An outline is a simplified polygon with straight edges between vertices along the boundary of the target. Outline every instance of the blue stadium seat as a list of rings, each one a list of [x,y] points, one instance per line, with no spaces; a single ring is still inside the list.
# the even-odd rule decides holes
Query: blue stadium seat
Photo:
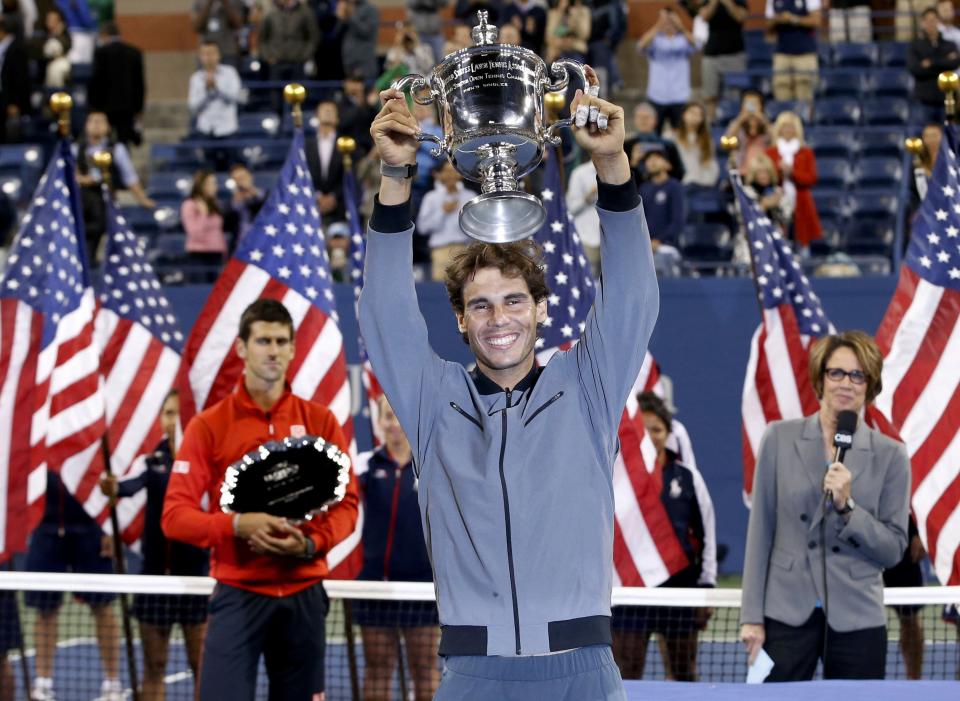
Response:
[[[185,249],[186,241],[186,235],[183,233],[164,233],[157,236],[155,240],[152,254],[155,259],[163,258],[165,260],[182,260],[186,258],[186,253]]]
[[[724,195],[716,188],[694,187],[687,187],[686,192],[686,208],[690,219],[694,220],[701,219],[707,216],[721,214],[727,211]]]
[[[859,190],[850,195],[850,215],[851,221],[872,220],[870,221],[885,220],[894,216],[897,210],[898,198],[896,194],[884,191]]]
[[[914,79],[912,75],[901,68],[874,70],[869,76],[869,91],[875,97],[892,97],[907,98],[911,97],[914,87]]]
[[[906,67],[909,44],[905,42],[884,41],[879,43],[879,65],[889,68],[902,68]]]
[[[847,160],[852,160],[858,150],[858,142],[856,133],[848,129],[837,130],[831,129],[815,129],[808,130],[805,137],[806,142],[813,150],[818,161],[824,158],[841,158]]]
[[[818,58],[818,65],[819,69],[830,69],[833,65],[833,56],[830,45],[826,42],[818,42],[817,48]]]
[[[152,172],[179,170],[196,170],[205,166],[203,151],[190,144],[152,144],[150,152],[150,157]]]
[[[127,224],[136,235],[153,237],[162,232],[161,228],[155,216],[155,211],[146,209],[138,206],[120,208],[119,212],[123,217]]]
[[[184,199],[189,196],[192,185],[194,174],[190,172],[158,172],[151,175],[147,190],[151,197],[155,199],[161,198],[168,199]]]
[[[895,220],[892,216],[870,220],[855,220],[850,223],[843,241],[843,247],[846,252],[852,255],[868,255],[886,256],[890,254],[895,234]]]
[[[238,115],[238,130],[235,135],[236,138],[272,138],[277,135],[280,125],[280,118],[273,112],[242,113]]]
[[[726,225],[719,223],[698,223],[685,226],[679,237],[678,246],[685,260],[700,262],[722,262],[730,260],[732,253],[731,235]]]
[[[863,100],[861,104],[863,123],[868,126],[906,126],[910,120],[910,104],[905,98],[876,97]]]
[[[290,147],[289,143],[284,142],[268,142],[244,145],[241,150],[242,156],[252,170],[269,169],[279,169],[287,157]]]
[[[747,63],[748,70],[769,69],[772,65],[773,49],[774,45],[765,41],[746,45]]]
[[[241,60],[239,71],[242,81],[255,80],[262,80],[266,77],[265,74],[266,65],[258,58],[248,56]]]
[[[818,179],[817,184],[820,189],[832,189],[836,190],[845,189],[849,186],[852,181],[852,174],[850,164],[848,160],[835,158],[828,158],[824,159],[819,159],[816,164]]]
[[[814,106],[814,123],[820,125],[855,126],[859,124],[861,115],[861,109],[858,99],[845,97],[834,97],[817,100]]]
[[[903,177],[903,168],[900,160],[895,158],[875,157],[860,158],[854,173],[854,179],[855,187],[861,189],[866,188],[887,189],[894,192]]]
[[[859,98],[866,90],[866,81],[863,72],[844,70],[840,71],[820,70],[818,85],[818,91],[821,97],[852,97]]]
[[[730,120],[737,116],[740,110],[740,101],[733,99],[722,99],[717,102],[714,123],[725,126]]]
[[[783,101],[775,100],[767,102],[765,110],[767,115],[771,120],[775,120],[783,111],[791,111],[800,116],[803,122],[807,123],[808,107],[807,102],[792,100]]]
[[[860,157],[878,157],[883,156],[901,158],[904,147],[905,131],[897,129],[871,130],[865,129],[860,131]]]
[[[876,44],[870,43],[838,43],[833,45],[833,66],[840,68],[858,68],[873,67],[879,63],[879,51]]]
[[[831,221],[840,227],[847,218],[849,209],[849,200],[845,191],[837,189],[826,189],[818,185],[813,191],[814,203],[822,222]]]
[[[845,221],[842,219],[837,219],[821,214],[820,217],[821,224],[822,238],[812,241],[810,245],[810,251],[811,255],[820,257],[828,255],[835,251],[840,247],[843,240],[843,233]]]

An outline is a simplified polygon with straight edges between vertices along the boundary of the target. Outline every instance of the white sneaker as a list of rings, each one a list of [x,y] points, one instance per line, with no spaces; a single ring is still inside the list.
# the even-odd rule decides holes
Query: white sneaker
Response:
[[[118,679],[104,679],[101,685],[99,701],[124,701],[126,695],[123,687]]]
[[[34,679],[30,695],[30,701],[57,701],[53,689],[53,682],[52,678],[38,677]]]

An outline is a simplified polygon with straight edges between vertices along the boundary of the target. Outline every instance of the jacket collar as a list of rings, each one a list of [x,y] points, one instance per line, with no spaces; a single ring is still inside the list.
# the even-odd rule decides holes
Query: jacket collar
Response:
[[[818,412],[805,418],[799,438],[795,444],[802,468],[819,495],[822,490],[822,484],[826,468],[832,460],[828,460],[824,452],[823,434]],[[866,453],[872,450],[871,430],[866,426],[861,412],[853,438],[853,444],[846,454],[843,463],[851,471],[853,483],[869,468],[870,460]],[[823,509],[818,509],[811,521],[810,528],[816,525],[823,516]]]
[[[244,408],[248,410],[264,416],[269,413],[276,413],[292,394],[292,390],[289,382],[285,380],[284,385],[284,391],[276,402],[269,410],[265,411],[253,400],[246,387],[245,382],[245,376],[242,371],[233,392],[234,401]]]
[[[484,374],[477,365],[470,373],[470,375],[478,392],[482,395],[490,395],[505,392],[505,389]],[[535,363],[528,374],[517,383],[514,387],[510,388],[512,392],[520,394],[533,387],[543,368]]]

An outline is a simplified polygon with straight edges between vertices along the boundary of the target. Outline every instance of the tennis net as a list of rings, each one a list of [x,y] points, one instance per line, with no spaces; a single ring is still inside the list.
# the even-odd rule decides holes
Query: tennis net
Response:
[[[207,601],[215,587],[213,579],[130,575],[94,575],[0,572],[0,654],[6,649],[6,675],[16,698],[26,698],[22,689],[47,670],[57,701],[88,701],[107,698],[102,691],[105,670],[113,669],[128,699],[131,679],[120,602],[125,598],[133,619],[130,628],[135,674],[141,684],[162,684],[167,699],[192,699],[191,653],[202,638]],[[325,663],[327,701],[352,701],[365,698],[426,699],[439,678],[440,663],[436,655],[438,636],[432,583],[329,581],[324,583],[330,602],[326,623],[327,643]],[[743,682],[746,672],[746,654],[739,640],[739,589],[654,589],[616,588],[613,595],[615,651],[625,679],[688,679],[709,682]],[[954,605],[960,601],[960,586],[886,589],[888,609],[887,679],[904,679],[910,677],[901,648],[904,638],[921,641],[913,647],[912,671],[919,670],[922,679],[960,679],[960,620]],[[258,698],[266,698],[267,680],[262,660],[258,672]]]

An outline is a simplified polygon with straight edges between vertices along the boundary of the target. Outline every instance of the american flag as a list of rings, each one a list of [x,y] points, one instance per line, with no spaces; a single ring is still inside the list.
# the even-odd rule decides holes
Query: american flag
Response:
[[[107,432],[111,457],[111,471],[120,479],[133,476],[145,464],[135,458],[152,452],[162,436],[159,420],[162,405],[177,376],[184,339],[173,311],[149,262],[145,246],[135,235],[109,195],[106,199],[107,240],[95,329],[105,393]],[[142,531],[146,495],[142,491],[132,497],[117,501],[118,518],[124,540],[129,543],[137,539]],[[107,528],[109,523],[107,500],[98,488],[76,493],[87,511]],[[102,468],[102,458],[98,454],[93,471],[98,475]]]
[[[656,586],[688,565],[688,561],[661,502],[660,493],[651,473],[655,466],[656,450],[641,425],[633,420],[637,414],[636,392],[632,392],[620,423],[619,434],[621,449],[614,466],[613,481],[615,498],[614,549],[615,584],[623,586]],[[596,288],[587,258],[566,206],[556,150],[550,150],[545,164],[544,189],[540,195],[547,212],[546,222],[534,238],[543,250],[547,281],[552,293],[548,297],[548,316],[537,341],[537,360],[544,365],[554,352],[570,348],[585,328],[585,321],[594,300]],[[640,391],[655,387],[660,374],[652,358],[648,353],[634,389]]]
[[[42,515],[47,469],[58,471],[71,492],[87,478],[87,467],[100,449],[104,428],[104,401],[99,378],[99,356],[94,337],[95,299],[88,272],[73,156],[67,143],[60,142],[40,182],[11,250],[0,286],[0,560],[25,548],[27,537]]]
[[[955,132],[946,128],[926,197],[915,216],[909,245],[896,290],[875,337],[885,357],[882,377],[883,391],[876,401],[877,408],[890,418],[907,446],[912,468],[912,507],[921,535],[939,580],[945,585],[960,585],[960,323],[960,182],[958,178]]]
[[[755,467],[755,460],[763,434],[768,424],[774,421],[800,418],[818,412],[819,403],[809,378],[808,351],[816,340],[835,331],[799,262],[782,232],[764,213],[757,202],[745,190],[739,174],[734,172],[731,176],[737,203],[753,262],[753,272],[763,319],[752,337],[742,396],[742,417],[744,500],[749,505]],[[874,405],[869,405],[864,414],[868,425],[895,438],[896,434]]]
[[[354,293],[355,306],[358,302],[363,285],[366,241],[358,208],[359,190],[353,170],[345,169],[343,184],[343,193],[350,234],[350,246],[349,253],[350,275]],[[367,413],[371,424],[373,443],[376,447],[380,442],[376,427],[378,414],[377,402],[384,392],[376,377],[367,355],[364,342],[358,328],[357,339],[363,386],[367,397]]]
[[[243,309],[261,297],[280,300],[294,318],[297,352],[287,374],[294,394],[328,406],[344,430],[347,440],[353,444],[353,425],[350,410],[350,392],[342,336],[339,328],[327,252],[315,192],[306,163],[303,132],[297,129],[288,156],[270,196],[217,281],[188,338],[178,383],[181,390],[181,420],[185,426],[191,417],[226,396],[234,387],[244,365],[233,349]],[[351,575],[338,565],[356,566],[355,558],[348,558],[360,541],[357,531],[326,555],[333,577]]]

